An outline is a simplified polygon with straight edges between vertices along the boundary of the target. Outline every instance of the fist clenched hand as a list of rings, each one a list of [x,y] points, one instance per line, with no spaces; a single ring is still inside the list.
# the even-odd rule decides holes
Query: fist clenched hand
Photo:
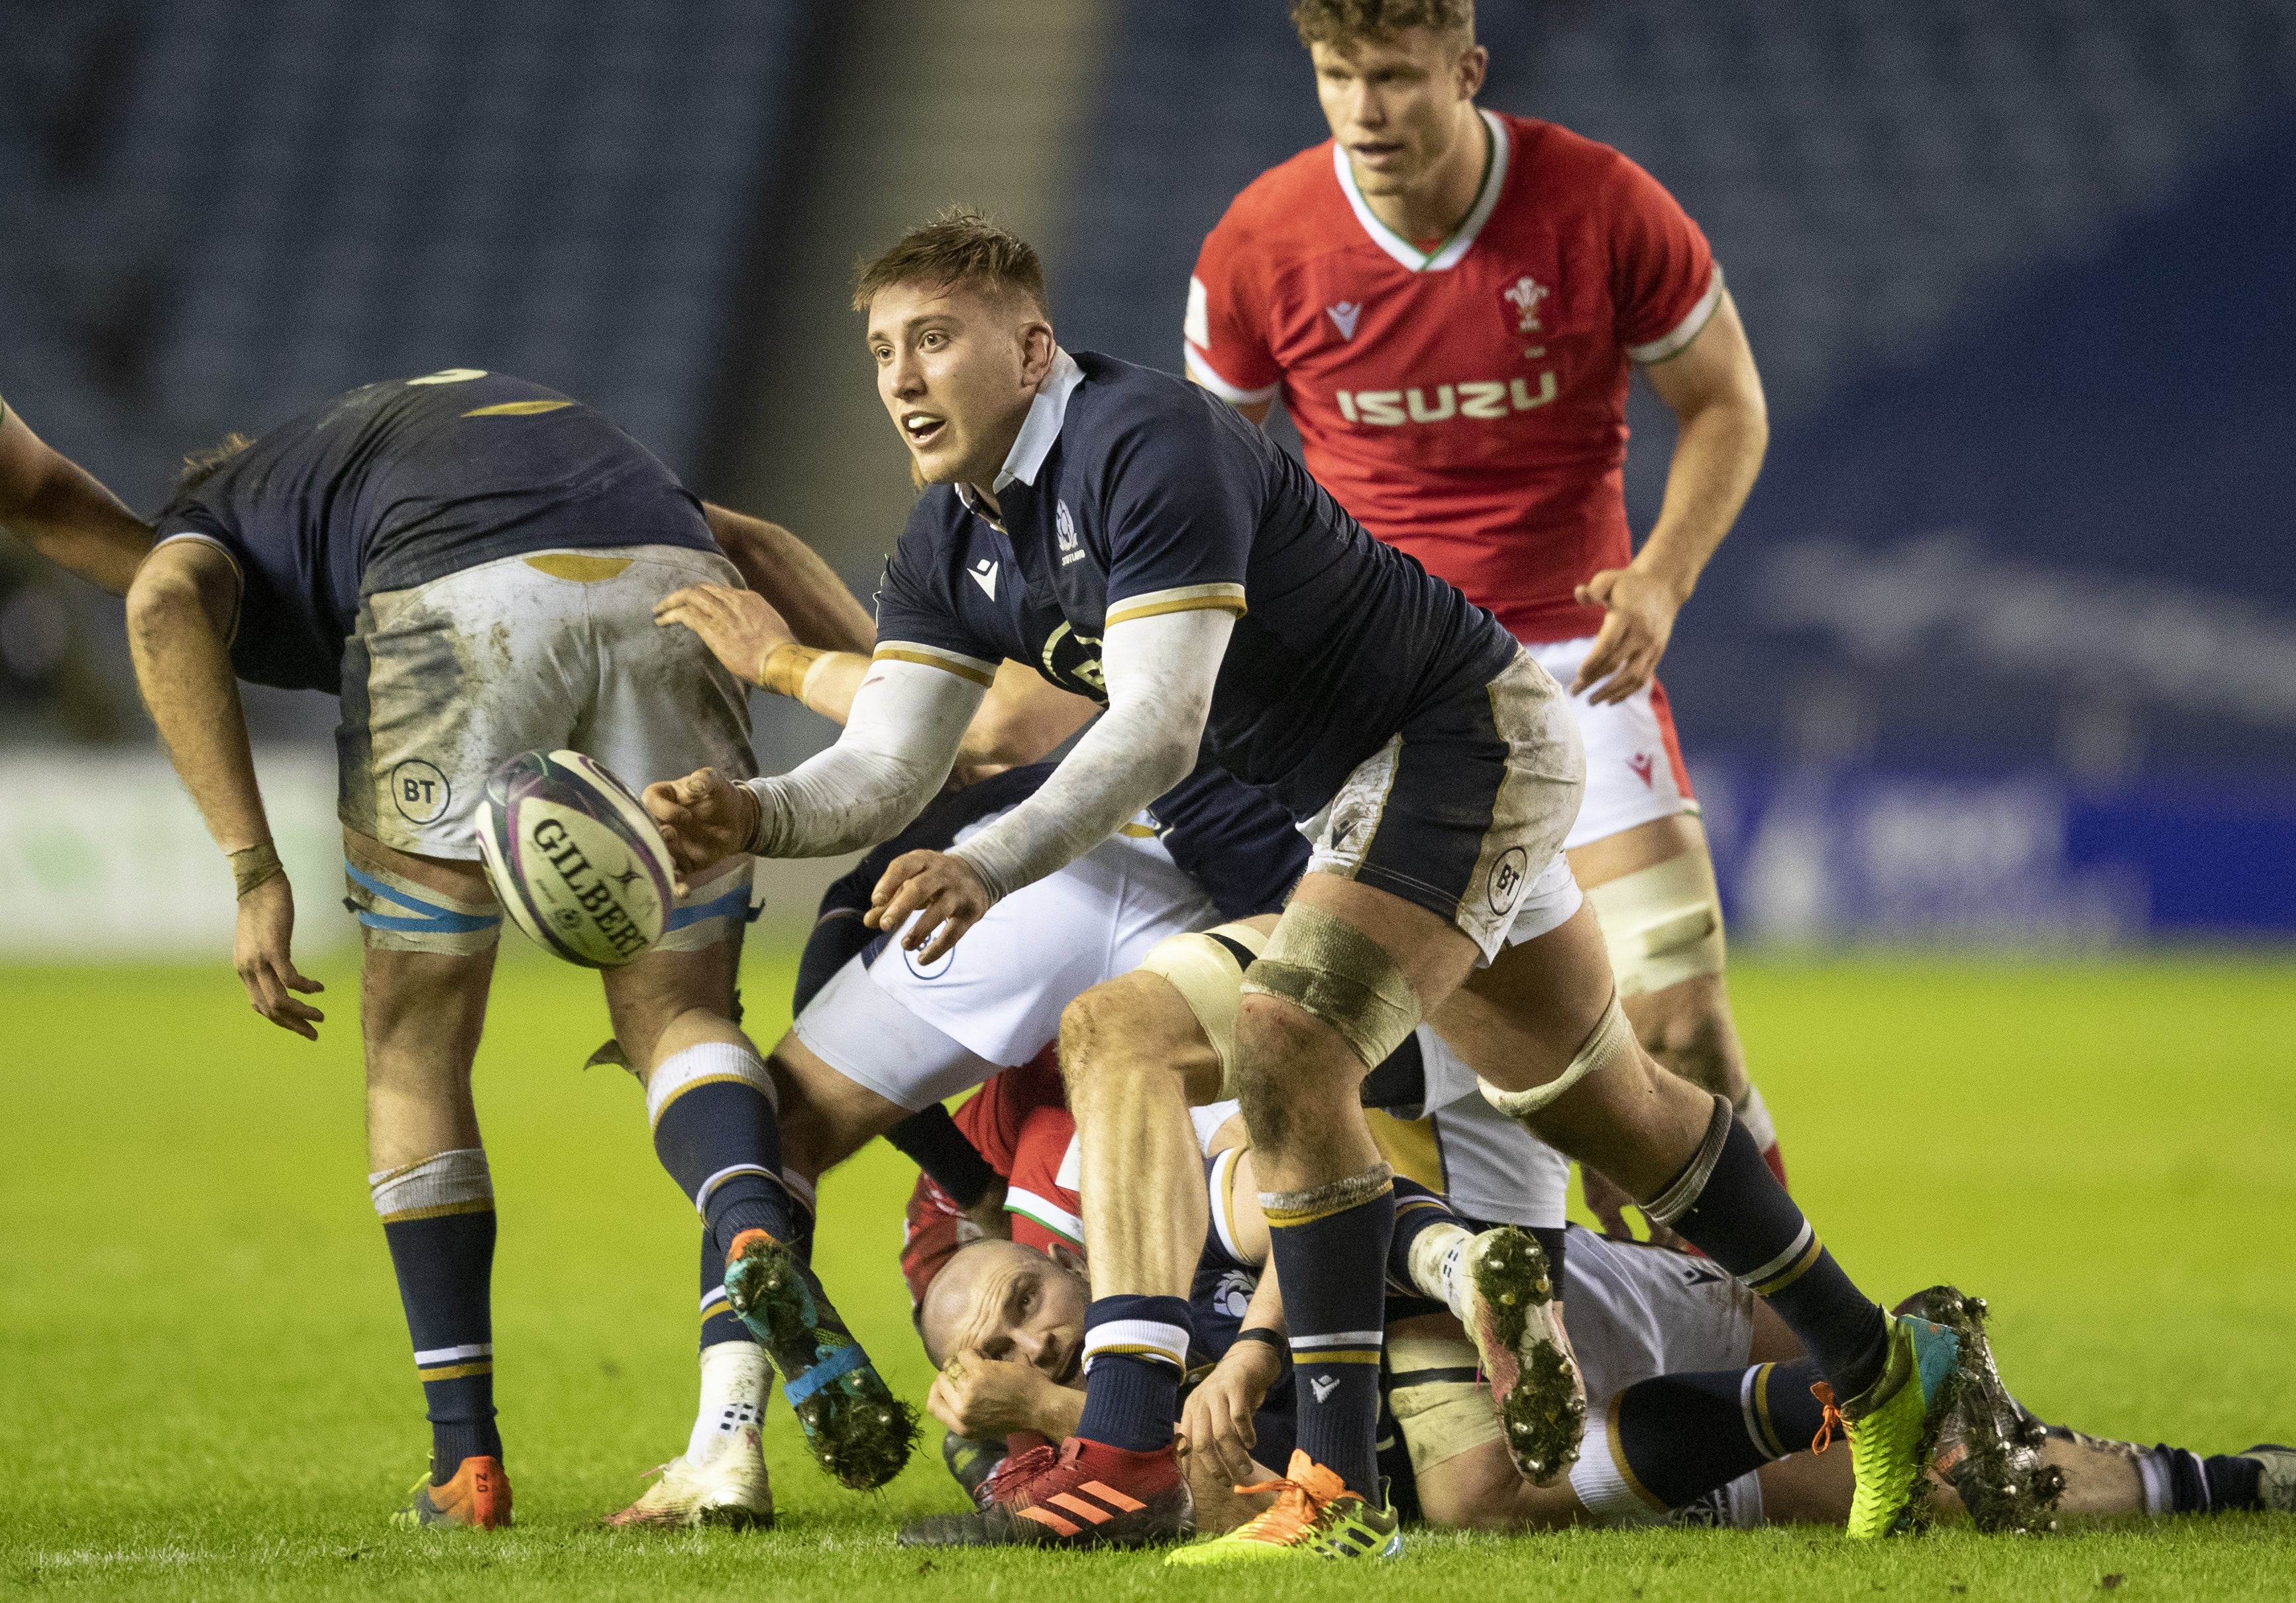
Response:
[[[703,769],[679,780],[653,783],[645,789],[641,801],[660,831],[681,876],[702,872],[726,856],[747,850],[757,831],[759,802],[747,787],[734,784],[715,769]],[[682,882],[676,888],[682,895],[687,887]]]

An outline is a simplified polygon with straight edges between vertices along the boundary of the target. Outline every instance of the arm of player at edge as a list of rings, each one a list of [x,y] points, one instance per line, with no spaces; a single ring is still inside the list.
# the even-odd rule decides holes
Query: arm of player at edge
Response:
[[[141,561],[151,550],[153,530],[91,475],[47,445],[4,402],[0,402],[0,527],[25,540],[35,551],[114,595],[125,595]]]
[[[914,851],[896,859],[877,884],[865,922],[873,928],[894,931],[919,913],[901,941],[929,964],[950,949],[997,900],[1090,851],[1194,769],[1219,668],[1234,621],[1225,609],[1203,608],[1126,620],[1108,629],[1101,646],[1108,708],[1036,793],[950,852]]]
[[[1579,603],[1606,607],[1606,618],[1570,688],[1598,704],[1622,702],[1648,685],[1669,641],[1675,618],[1693,590],[1702,570],[1733,525],[1759,472],[1769,434],[1761,381],[1733,300],[1726,290],[1707,323],[1682,350],[1641,370],[1678,423],[1660,514],[1640,550],[1626,568],[1600,571],[1575,590]]]
[[[816,650],[866,654],[875,645],[874,623],[868,611],[820,555],[785,527],[707,502],[702,508],[711,533],[750,588],[767,600],[785,625],[786,637]]]
[[[236,678],[228,654],[228,634],[239,599],[239,574],[229,558],[212,546],[184,538],[169,542],[151,553],[127,592],[128,642],[138,685],[170,760],[203,817],[211,837],[226,856],[271,845],[272,837],[258,786]],[[324,1014],[295,996],[324,989],[296,969],[291,952],[294,913],[291,889],[283,872],[274,872],[239,896],[233,960],[256,1011],[283,1028],[314,1040]]]

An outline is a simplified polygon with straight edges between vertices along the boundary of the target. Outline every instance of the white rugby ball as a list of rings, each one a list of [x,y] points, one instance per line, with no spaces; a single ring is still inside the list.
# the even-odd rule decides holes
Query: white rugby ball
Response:
[[[478,837],[489,881],[511,918],[529,938],[567,961],[598,968],[620,966],[645,952],[660,938],[674,901],[674,868],[665,843],[635,794],[606,768],[579,752],[529,751],[504,763],[490,776],[477,808]]]

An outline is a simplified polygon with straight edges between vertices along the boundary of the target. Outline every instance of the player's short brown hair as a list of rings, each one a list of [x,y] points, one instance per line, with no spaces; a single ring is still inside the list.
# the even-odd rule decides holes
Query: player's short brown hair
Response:
[[[1463,50],[1474,45],[1474,0],[1292,0],[1290,17],[1304,45],[1321,44],[1343,49],[1359,42],[1387,43],[1406,29],[1423,27],[1454,37]]]
[[[963,284],[983,291],[995,297],[1024,297],[1040,315],[1050,316],[1041,261],[1033,248],[975,209],[959,206],[949,209],[931,222],[911,231],[886,252],[856,264],[853,309],[865,312],[878,292],[899,284],[923,282],[950,289]]]
[[[251,437],[233,431],[214,445],[188,454],[182,459],[176,479],[171,490],[168,509],[174,509],[225,465],[253,444]]]

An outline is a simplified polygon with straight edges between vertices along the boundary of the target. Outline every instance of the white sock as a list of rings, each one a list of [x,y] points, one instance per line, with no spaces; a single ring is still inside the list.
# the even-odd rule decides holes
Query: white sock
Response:
[[[705,1463],[728,1446],[744,1426],[760,1425],[775,1373],[761,1346],[744,1340],[715,1344],[701,1352],[701,1400],[685,1456],[691,1463]]]
[[[1408,1260],[1414,1283],[1427,1295],[1442,1300],[1463,1322],[1466,1319],[1463,1264],[1464,1249],[1474,1237],[1459,1224],[1443,1223],[1429,1226],[1413,1241]]]
[[[1777,1145],[1777,1136],[1773,1120],[1759,1088],[1750,1083],[1744,1100],[1734,1105],[1734,1111],[1740,1122],[1744,1125],[1760,1152],[1767,1153]]]

